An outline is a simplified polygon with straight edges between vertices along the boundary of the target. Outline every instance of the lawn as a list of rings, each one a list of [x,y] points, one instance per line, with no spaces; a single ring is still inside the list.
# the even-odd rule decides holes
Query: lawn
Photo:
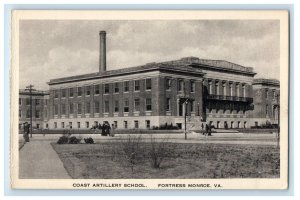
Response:
[[[140,179],[157,178],[165,179],[180,178],[180,179],[189,178],[279,178],[280,174],[280,162],[279,149],[274,146],[216,144],[165,143],[162,148],[163,154],[163,159],[159,168],[153,168],[149,156],[152,147],[150,142],[140,142],[138,151],[134,157],[134,163],[124,152],[124,144],[121,142],[115,142],[111,141],[109,142],[94,144],[60,144],[52,143],[53,148],[58,154],[68,172],[72,178],[107,179],[125,179],[135,178]]]

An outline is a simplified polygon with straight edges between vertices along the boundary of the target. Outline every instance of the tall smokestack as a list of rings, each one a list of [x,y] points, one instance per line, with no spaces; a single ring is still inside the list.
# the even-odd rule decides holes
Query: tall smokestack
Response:
[[[100,62],[99,67],[99,72],[105,72],[106,70],[106,32],[104,31],[100,31],[99,36],[100,34],[100,53],[99,64]]]

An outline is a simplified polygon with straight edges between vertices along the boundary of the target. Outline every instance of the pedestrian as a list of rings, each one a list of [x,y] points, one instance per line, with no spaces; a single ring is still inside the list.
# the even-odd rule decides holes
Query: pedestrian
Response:
[[[205,126],[205,136],[207,136],[209,132],[209,125],[207,123]]]
[[[106,124],[104,122],[102,126],[102,131],[101,135],[104,136],[106,136]]]
[[[111,128],[110,124],[107,122],[106,127],[106,134],[110,136],[110,132]]]
[[[204,129],[203,131],[204,127],[203,122],[202,124],[201,122],[202,133],[204,136]]]
[[[29,142],[29,137],[30,127],[30,123],[29,125],[26,121],[23,125],[24,125],[23,130],[24,128],[23,132],[24,130],[23,135],[23,137],[25,141],[25,142]]]

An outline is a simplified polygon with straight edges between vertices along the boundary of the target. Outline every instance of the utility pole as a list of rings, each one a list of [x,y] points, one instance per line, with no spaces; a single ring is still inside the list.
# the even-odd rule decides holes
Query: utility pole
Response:
[[[187,127],[186,129],[187,123],[187,109],[188,99],[186,99],[185,103],[184,101],[185,109],[185,115],[184,113],[185,119],[184,117],[185,121],[185,140],[187,140]]]
[[[33,127],[32,122],[32,117],[33,119],[32,112],[32,91],[34,91],[36,90],[32,88],[35,86],[30,84],[28,87],[27,85],[25,90],[29,91],[30,101],[30,137],[32,138]]]

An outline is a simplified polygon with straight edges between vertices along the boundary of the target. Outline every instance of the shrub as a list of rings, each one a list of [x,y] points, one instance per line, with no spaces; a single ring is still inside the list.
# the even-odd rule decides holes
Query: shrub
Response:
[[[128,137],[124,140],[122,142],[122,149],[125,155],[126,160],[128,161],[131,167],[133,173],[134,165],[137,164],[139,158],[139,154],[141,151],[140,147],[141,139],[141,135],[137,136],[133,135],[128,135]]]
[[[63,136],[59,138],[57,142],[57,144],[67,144],[69,140],[70,139],[66,136]]]
[[[85,143],[88,144],[94,144],[94,142],[93,138],[89,137],[90,138],[84,138]]]
[[[149,152],[149,157],[151,162],[151,166],[154,168],[159,168],[162,162],[167,156],[167,147],[166,142],[167,144],[167,138],[165,138],[161,141],[160,142],[154,139],[152,135],[151,134],[150,146],[151,145]]]
[[[71,144],[76,144],[80,143],[81,139],[79,138],[74,137],[76,136],[72,136],[71,138],[70,136],[68,143]]]

